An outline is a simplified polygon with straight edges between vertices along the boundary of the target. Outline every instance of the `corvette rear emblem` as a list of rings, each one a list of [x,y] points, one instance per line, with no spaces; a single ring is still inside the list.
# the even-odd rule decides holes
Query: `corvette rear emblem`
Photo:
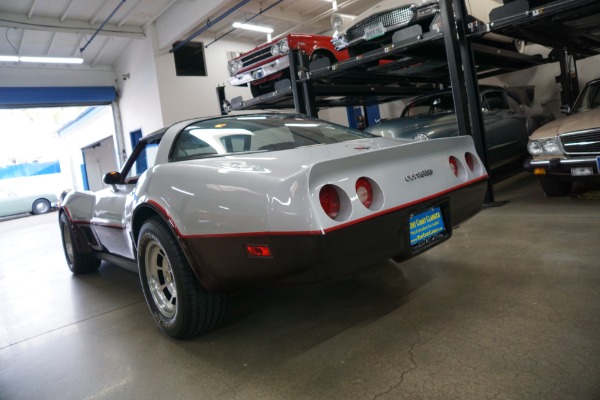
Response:
[[[418,179],[433,175],[433,170],[431,169],[426,169],[419,172],[411,174],[406,176],[405,179],[408,182]]]

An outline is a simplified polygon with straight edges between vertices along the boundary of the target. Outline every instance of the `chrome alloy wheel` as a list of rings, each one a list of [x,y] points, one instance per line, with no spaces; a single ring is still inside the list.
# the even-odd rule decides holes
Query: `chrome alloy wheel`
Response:
[[[173,318],[176,314],[177,309],[176,307],[177,293],[175,281],[171,265],[165,251],[159,243],[155,240],[151,240],[146,247],[145,260],[145,269],[148,286],[155,305],[162,315],[167,318]]]
[[[33,212],[36,214],[44,214],[50,211],[50,207],[48,203],[43,200],[41,200],[34,203],[34,208]]]
[[[69,228],[66,223],[62,224],[64,249],[65,249],[68,259],[68,263],[72,264],[74,259],[74,252],[72,239],[70,233]]]

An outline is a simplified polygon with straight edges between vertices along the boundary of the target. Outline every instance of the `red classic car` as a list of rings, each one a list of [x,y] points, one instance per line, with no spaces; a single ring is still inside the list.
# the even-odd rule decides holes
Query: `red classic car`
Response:
[[[305,53],[310,61],[324,57],[334,63],[348,58],[347,50],[337,51],[331,42],[332,38],[328,36],[301,34],[289,34],[284,37],[264,44],[229,61],[228,66],[230,75],[229,82],[233,86],[249,85],[253,96],[256,97],[273,91],[275,82],[289,77],[289,61],[288,54],[291,49],[296,49]]]

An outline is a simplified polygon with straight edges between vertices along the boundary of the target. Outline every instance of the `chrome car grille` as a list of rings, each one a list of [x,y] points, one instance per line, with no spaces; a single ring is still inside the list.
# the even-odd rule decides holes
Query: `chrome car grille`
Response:
[[[371,26],[381,22],[384,28],[388,29],[388,28],[407,24],[413,19],[413,7],[409,5],[389,12],[376,15],[374,15],[364,20],[349,28],[346,34],[348,41],[352,41],[363,37],[365,32],[365,27]]]
[[[600,154],[600,129],[594,129],[588,130],[563,134],[559,136],[561,142],[566,154],[571,155],[585,155]]]
[[[242,69],[247,67],[258,63],[269,58],[273,57],[271,50],[271,45],[241,57],[242,65]]]

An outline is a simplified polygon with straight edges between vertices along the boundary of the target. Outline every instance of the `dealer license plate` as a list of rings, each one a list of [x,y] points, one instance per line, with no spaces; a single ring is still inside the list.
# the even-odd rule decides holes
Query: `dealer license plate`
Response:
[[[374,25],[366,26],[365,29],[364,34],[365,40],[370,40],[384,35],[385,33],[385,29],[383,25],[384,24],[380,22]]]
[[[440,207],[433,207],[425,211],[410,216],[409,219],[410,242],[413,249],[417,249],[434,242],[446,236],[446,231],[441,210]]]

